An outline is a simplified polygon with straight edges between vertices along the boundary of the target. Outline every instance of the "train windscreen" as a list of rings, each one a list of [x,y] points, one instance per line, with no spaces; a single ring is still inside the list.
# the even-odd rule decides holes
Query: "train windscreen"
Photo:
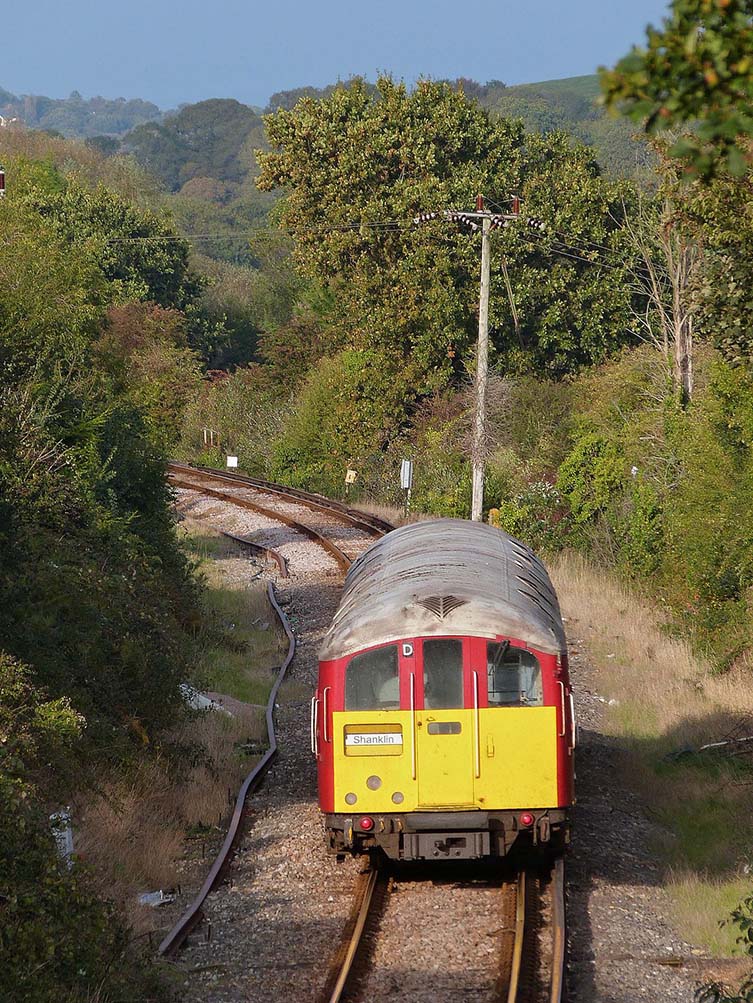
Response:
[[[399,709],[398,651],[396,645],[389,645],[384,647],[361,653],[352,658],[346,669],[345,690],[345,710],[380,710]]]
[[[488,706],[543,706],[543,692],[540,666],[535,656],[528,650],[512,646],[507,642],[487,644]]]

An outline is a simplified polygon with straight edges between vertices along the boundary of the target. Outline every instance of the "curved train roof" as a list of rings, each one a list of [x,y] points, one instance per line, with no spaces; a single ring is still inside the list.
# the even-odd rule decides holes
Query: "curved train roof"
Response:
[[[565,636],[557,597],[543,564],[527,546],[505,533],[486,524],[457,519],[438,519],[405,525],[381,538],[354,562],[347,574],[342,599],[319,653],[322,661],[345,657],[367,647],[409,637],[452,634],[491,637],[502,635],[518,638],[540,651],[556,654],[565,649]]]

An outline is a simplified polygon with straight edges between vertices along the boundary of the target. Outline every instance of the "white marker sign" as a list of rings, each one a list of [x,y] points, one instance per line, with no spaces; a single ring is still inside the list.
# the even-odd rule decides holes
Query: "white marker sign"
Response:
[[[228,455],[226,459],[227,459],[227,468],[238,468],[238,457],[234,456]]]
[[[392,732],[388,733],[370,733],[350,733],[345,735],[345,745],[362,747],[376,745],[393,745],[402,746],[403,742],[401,733]]]

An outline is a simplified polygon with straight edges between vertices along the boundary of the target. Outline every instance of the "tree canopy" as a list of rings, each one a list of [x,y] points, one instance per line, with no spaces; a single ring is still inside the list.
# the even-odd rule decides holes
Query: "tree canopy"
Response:
[[[469,359],[475,337],[479,244],[472,232],[440,219],[418,227],[413,218],[428,210],[472,209],[478,191],[505,208],[514,194],[522,195],[525,216],[543,220],[550,235],[617,249],[618,222],[628,190],[601,178],[588,150],[557,133],[547,137],[526,135],[519,121],[491,120],[488,114],[450,85],[423,81],[412,91],[383,77],[375,90],[356,81],[318,102],[304,97],[292,111],[281,109],[266,120],[272,152],[260,154],[260,187],[285,191],[277,214],[282,225],[295,239],[295,257],[305,277],[328,288],[335,300],[344,342],[355,347],[376,347],[399,358],[419,392],[441,384]],[[628,335],[621,320],[628,295],[616,254],[605,267],[594,267],[587,252],[578,260],[553,253],[553,239],[538,239],[522,219],[493,237],[491,330],[503,367],[535,366],[560,373],[602,357]],[[512,324],[501,259],[507,260],[520,321],[517,331]]]
[[[264,139],[261,118],[252,108],[232,99],[212,99],[185,106],[179,113],[169,115],[162,123],[152,122],[136,127],[124,140],[123,147],[162,179],[169,189],[176,190],[192,178],[208,176],[221,180],[240,182],[249,170],[249,161],[240,154],[249,136],[253,132],[255,145],[261,145]]]
[[[749,0],[674,0],[669,18],[664,18],[661,30],[650,25],[646,46],[633,48],[612,70],[601,69],[601,81],[606,103],[627,113],[650,133],[682,126],[693,126],[692,133],[684,135],[672,145],[670,153],[686,164],[688,173],[708,178],[725,169],[738,176],[745,174],[750,161],[750,152],[744,138],[753,135],[753,2]]]

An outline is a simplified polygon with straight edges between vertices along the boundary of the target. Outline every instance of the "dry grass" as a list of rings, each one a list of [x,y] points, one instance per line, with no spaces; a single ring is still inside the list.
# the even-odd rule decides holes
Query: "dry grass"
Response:
[[[355,503],[354,508],[388,521],[395,527],[432,519],[437,517],[423,512],[412,511],[406,516],[404,508],[397,506],[366,500]]]
[[[233,717],[211,711],[193,716],[161,739],[166,749],[172,750],[171,755],[148,755],[139,767],[123,778],[106,780],[96,801],[77,807],[76,850],[91,867],[103,895],[121,904],[134,928],[139,932],[151,928],[156,918],[151,910],[138,906],[137,897],[141,892],[172,888],[179,882],[179,862],[183,856],[187,834],[211,832],[213,827],[221,826],[229,807],[228,791],[234,794],[255,760],[242,752],[245,743],[262,741],[266,732],[259,714],[251,710]],[[175,749],[190,749],[190,763],[176,757]]]
[[[616,732],[637,738],[650,738],[665,743],[668,751],[719,739],[745,718],[753,724],[753,677],[742,671],[715,675],[684,640],[669,637],[665,629],[666,620],[656,608],[642,601],[608,574],[598,570],[579,556],[568,554],[555,560],[550,569],[567,615],[579,622],[579,631],[587,636],[590,650],[598,665],[605,688],[603,695],[619,700],[621,705],[611,719]]]
[[[753,882],[746,877],[753,850],[748,826],[739,824],[753,812],[753,755],[732,757],[714,753],[675,755],[736,734],[753,735],[753,676],[742,669],[722,675],[716,673],[682,640],[668,635],[661,609],[648,603],[579,556],[561,555],[551,562],[551,573],[572,633],[585,639],[601,696],[618,702],[608,710],[607,727],[622,749],[622,760],[629,784],[640,792],[650,814],[660,821],[668,836],[658,848],[667,864],[667,884],[672,894],[676,922],[686,938],[727,954],[734,950],[734,929],[719,929],[719,925]]]

